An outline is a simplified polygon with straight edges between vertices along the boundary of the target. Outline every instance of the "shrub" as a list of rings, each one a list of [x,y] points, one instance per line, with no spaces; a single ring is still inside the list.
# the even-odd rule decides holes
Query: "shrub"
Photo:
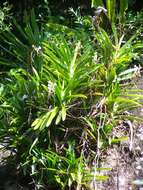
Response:
[[[133,35],[128,41],[124,42],[124,35],[118,34],[116,27],[113,27],[113,32],[111,36],[104,30],[100,28],[98,32],[93,29],[92,34],[92,39],[83,31],[75,37],[76,32],[66,27],[59,26],[59,33],[48,28],[41,31],[37,25],[35,16],[33,10],[24,29],[15,23],[20,35],[14,33],[10,31],[0,34],[0,39],[4,41],[3,50],[6,51],[6,57],[0,58],[0,64],[4,66],[8,66],[9,69],[2,69],[6,72],[1,83],[0,90],[0,126],[0,142],[6,142],[4,148],[15,152],[15,159],[17,164],[25,175],[30,175],[34,184],[38,188],[45,188],[50,189],[54,187],[64,189],[73,187],[73,189],[92,189],[91,184],[96,183],[97,180],[105,180],[108,176],[97,176],[97,157],[99,157],[100,149],[115,141],[120,141],[123,139],[114,139],[111,133],[113,128],[121,122],[130,120],[139,119],[131,114],[125,112],[141,105],[140,100],[142,96],[129,93],[129,89],[130,81],[138,71],[138,68],[130,68],[129,65],[135,55],[136,46],[134,40],[138,34]]]

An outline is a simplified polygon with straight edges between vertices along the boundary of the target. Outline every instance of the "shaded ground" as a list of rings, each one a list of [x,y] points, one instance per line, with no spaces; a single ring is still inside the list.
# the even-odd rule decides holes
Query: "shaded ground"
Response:
[[[15,167],[15,165],[13,161],[7,160],[11,153],[10,151],[5,151],[1,149],[0,149],[0,190],[34,190],[34,188],[31,188],[30,184],[28,183],[32,182],[27,178],[22,176]],[[0,147],[1,148],[4,146],[2,146]]]

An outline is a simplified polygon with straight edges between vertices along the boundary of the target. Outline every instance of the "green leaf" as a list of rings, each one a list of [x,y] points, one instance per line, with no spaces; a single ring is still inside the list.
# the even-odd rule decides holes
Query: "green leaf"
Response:
[[[29,154],[31,154],[33,147],[37,144],[38,140],[38,137],[37,137],[32,144],[29,151]]]
[[[128,139],[128,137],[126,136],[124,137],[117,138],[111,139],[109,139],[109,144],[122,142],[123,141],[127,141]]]
[[[125,22],[125,11],[127,10],[128,6],[128,0],[120,0],[120,10],[119,14],[120,18],[119,16],[120,22],[122,24],[126,23]]]
[[[79,51],[81,47],[81,42],[78,42],[75,49],[74,53],[73,58],[71,61],[70,66],[70,73],[69,71],[70,75],[70,79],[72,79],[74,75],[76,65],[76,61]]]
[[[113,23],[115,22],[115,16],[116,4],[116,0],[106,0],[106,4],[108,16],[112,24]]]
[[[135,72],[136,74],[139,68],[137,67],[133,68],[131,68],[124,71],[119,74],[117,78],[118,81],[126,80],[131,79],[135,76]]]
[[[49,113],[50,113],[48,119],[47,117],[46,127],[49,127],[51,123],[55,117],[58,111],[58,107],[56,107],[52,109]]]
[[[64,105],[63,104],[61,112],[62,116],[62,121],[65,121],[66,117],[66,109]]]
[[[109,176],[97,175],[95,177],[97,181],[105,181],[109,179]]]
[[[67,97],[70,98],[85,98],[86,100],[87,96],[86,95],[80,94],[74,94],[76,95],[71,95]]]
[[[105,5],[103,3],[103,0],[92,0],[91,5],[91,7],[96,7]]]
[[[55,123],[57,126],[60,122],[62,118],[62,114],[60,110],[56,119]]]
[[[44,114],[38,118],[32,123],[32,127],[34,127],[34,130],[38,130],[36,129],[42,130],[46,127],[49,127],[50,126],[58,111],[58,107],[54,107],[53,109],[48,112],[49,113]]]

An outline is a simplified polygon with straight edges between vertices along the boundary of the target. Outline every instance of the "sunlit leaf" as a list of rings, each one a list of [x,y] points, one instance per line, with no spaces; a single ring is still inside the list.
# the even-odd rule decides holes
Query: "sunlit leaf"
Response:
[[[62,121],[65,121],[66,117],[66,109],[64,105],[62,107],[61,113],[62,117]]]

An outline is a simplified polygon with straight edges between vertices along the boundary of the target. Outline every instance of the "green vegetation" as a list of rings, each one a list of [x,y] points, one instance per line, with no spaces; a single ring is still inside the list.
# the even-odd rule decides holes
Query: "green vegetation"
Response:
[[[125,21],[125,15],[128,5],[128,1],[120,1],[120,6],[118,11],[116,1],[108,0],[104,10],[107,6],[107,13],[100,8],[99,13],[91,18],[90,16],[80,14],[80,9],[76,11],[71,8],[70,13],[74,17],[71,25],[76,27],[71,28],[66,22],[62,24],[51,15],[43,21],[36,17],[34,9],[25,13],[23,23],[19,24],[13,17],[11,28],[7,30],[8,22],[5,26],[5,18],[0,19],[2,23],[2,29],[0,35],[0,63],[1,67],[0,76],[0,142],[4,145],[4,149],[9,150],[15,154],[11,157],[23,175],[30,176],[32,182],[35,188],[40,189],[74,189],[78,190],[85,189],[93,189],[98,180],[106,180],[109,176],[102,176],[98,175],[98,170],[108,170],[111,168],[98,168],[98,162],[100,155],[100,151],[113,143],[118,143],[127,137],[114,137],[112,133],[113,128],[124,122],[141,120],[138,116],[133,115],[131,111],[138,107],[142,106],[142,96],[131,90],[132,80],[140,71],[140,55],[142,46],[142,27],[136,26],[136,22],[129,19]],[[92,1],[92,6],[104,6],[102,0],[98,1]],[[105,23],[110,23],[110,28]],[[138,22],[140,17],[136,16]],[[127,25],[131,26],[129,31]],[[137,62],[137,66],[132,63]],[[3,10],[9,11],[9,8]]]

